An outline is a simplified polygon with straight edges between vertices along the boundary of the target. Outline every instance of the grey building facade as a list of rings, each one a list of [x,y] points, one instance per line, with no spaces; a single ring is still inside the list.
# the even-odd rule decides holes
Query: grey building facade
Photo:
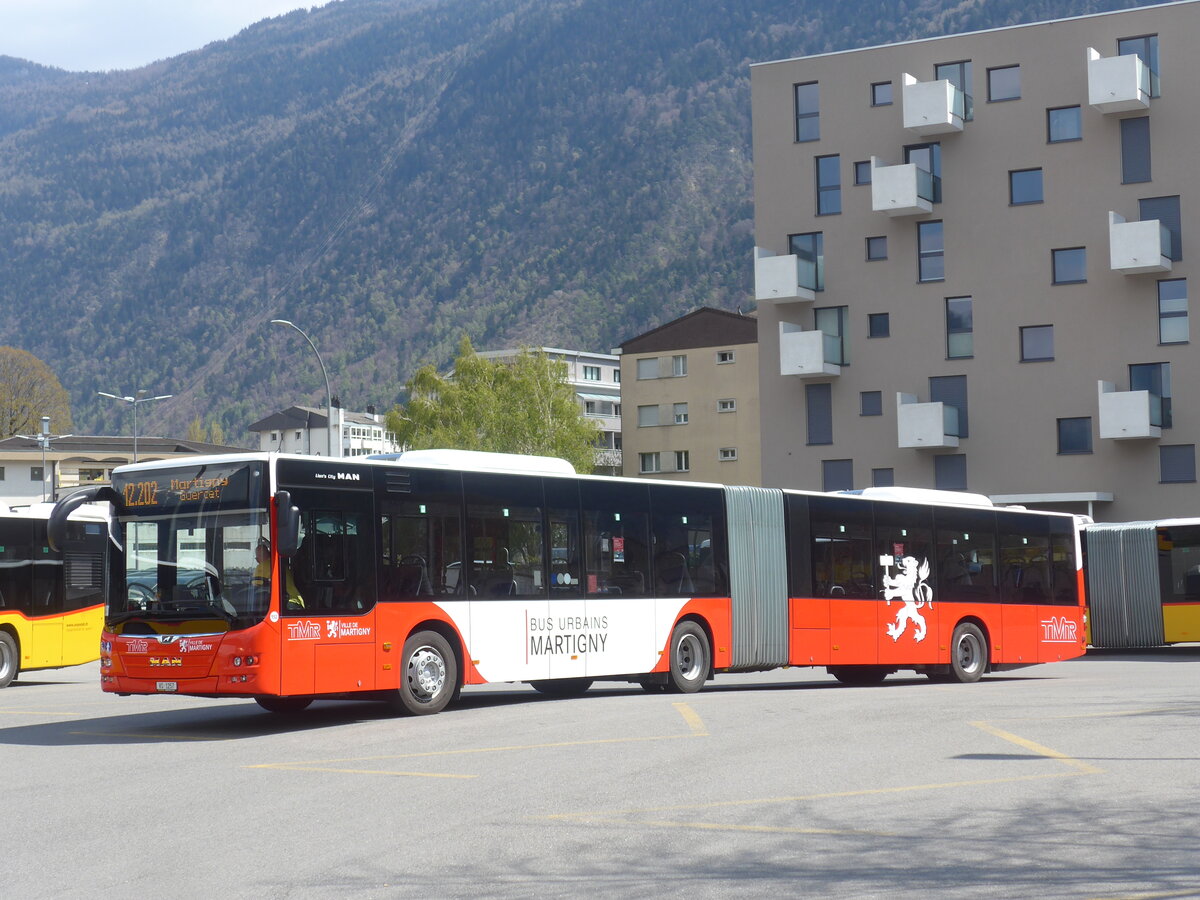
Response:
[[[1200,375],[1200,360],[1190,346],[1189,272],[1199,252],[1192,212],[1200,205],[1194,148],[1200,145],[1200,118],[1194,114],[1200,62],[1189,50],[1200,34],[1200,3],[1186,2],[762,64],[752,66],[755,179],[755,290],[758,301],[763,484],[833,490],[891,484],[973,491],[1006,502],[1090,514],[1101,521],[1191,515],[1200,507],[1195,448],[1200,439],[1200,404],[1190,391]]]

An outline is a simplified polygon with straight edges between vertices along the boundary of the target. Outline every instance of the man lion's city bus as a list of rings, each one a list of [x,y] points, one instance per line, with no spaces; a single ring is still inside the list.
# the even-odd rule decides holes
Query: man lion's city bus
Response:
[[[64,522],[58,550],[52,550],[47,541],[47,518],[51,510],[51,504],[37,504],[0,511],[0,689],[7,686],[22,672],[64,667],[97,660],[103,619],[103,594],[106,534],[108,529],[105,513],[95,507],[82,507]]]
[[[823,666],[843,683],[877,683],[896,670],[915,670],[935,680],[972,682],[993,671],[1076,657],[1085,652],[1085,617],[1078,531],[1072,516],[996,508],[980,496],[905,489],[849,495],[576,475],[563,460],[447,451],[423,451],[354,461],[258,453],[128,465],[114,470],[112,487],[89,487],[62,500],[55,511],[52,538],[70,510],[88,500],[109,500],[115,508],[100,672],[103,690],[119,694],[161,693],[252,698],[269,711],[299,711],[317,698],[374,695],[413,715],[439,712],[467,685],[525,681],[546,695],[578,695],[599,679],[639,683],[648,691],[695,692],[716,673],[761,671],[786,666]]]

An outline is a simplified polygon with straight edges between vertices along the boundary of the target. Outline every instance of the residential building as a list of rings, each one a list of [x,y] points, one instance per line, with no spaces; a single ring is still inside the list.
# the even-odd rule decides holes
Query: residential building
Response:
[[[758,388],[759,373],[758,323],[755,317],[704,307],[620,344],[620,355],[625,401],[633,426],[626,430],[624,475],[745,485],[761,484]]]
[[[896,484],[983,492],[998,501],[1087,513],[1107,521],[1196,514],[1196,446],[1200,441],[1200,404],[1189,387],[1200,382],[1200,358],[1190,350],[1189,282],[1200,188],[1193,171],[1200,130],[1192,89],[1200,73],[1190,42],[1200,31],[1200,3],[1184,2],[760,64],[752,67],[757,299],[762,340],[760,381],[764,484],[832,490]]]
[[[563,361],[567,366],[567,381],[574,389],[579,403],[586,417],[596,422],[601,430],[597,448],[595,474],[620,474],[622,466],[622,401],[619,357],[613,354],[545,347],[528,348],[554,359]],[[478,352],[478,357],[495,361],[513,360],[522,352],[521,348]]]
[[[45,499],[52,500],[79,486],[110,481],[113,468],[135,461],[162,460],[203,454],[243,452],[245,448],[141,435],[137,437],[136,454],[133,437],[67,435],[52,438],[44,450],[36,439],[14,436],[0,441],[0,504],[20,505]]]
[[[328,455],[328,416],[326,410],[303,406],[292,406],[249,425],[249,430],[257,434],[259,450],[314,455]],[[334,434],[341,436],[334,446],[335,455],[349,457],[398,452],[402,449],[393,434],[387,430],[384,418],[372,405],[363,413],[346,411],[339,407],[334,396]]]

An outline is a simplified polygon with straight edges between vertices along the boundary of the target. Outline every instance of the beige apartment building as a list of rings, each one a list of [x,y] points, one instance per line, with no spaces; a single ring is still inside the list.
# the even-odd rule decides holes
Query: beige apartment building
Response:
[[[759,384],[758,323],[754,317],[704,307],[623,343],[619,348],[624,412],[624,476],[748,485],[761,485],[758,397]]]
[[[1200,382],[1200,357],[1190,348],[1189,267],[1200,257],[1194,213],[1200,206],[1196,151],[1200,144],[1196,86],[1200,84],[1200,3],[1185,2],[755,65],[751,68],[756,211],[755,290],[758,301],[763,484],[833,490],[892,484],[974,491],[1004,502],[1087,513],[1105,521],[1200,514],[1195,448],[1200,439],[1200,403],[1190,389]]]

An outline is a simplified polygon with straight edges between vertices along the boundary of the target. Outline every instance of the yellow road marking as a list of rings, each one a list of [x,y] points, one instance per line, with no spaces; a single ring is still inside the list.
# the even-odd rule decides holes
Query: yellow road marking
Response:
[[[323,772],[330,773],[398,776],[455,779],[475,779],[478,775],[445,773],[433,773],[410,771],[377,770],[321,767],[287,764],[268,764],[248,767],[249,768],[262,768],[282,770]]]
[[[988,733],[1022,747],[1042,756],[1058,760],[1063,763],[1077,769],[1083,774],[1100,774],[1104,770],[1028,740],[996,728],[982,721],[968,723]]]
[[[694,736],[709,736],[707,729],[699,715],[685,702],[674,702],[673,705],[680,713],[691,729]]]

